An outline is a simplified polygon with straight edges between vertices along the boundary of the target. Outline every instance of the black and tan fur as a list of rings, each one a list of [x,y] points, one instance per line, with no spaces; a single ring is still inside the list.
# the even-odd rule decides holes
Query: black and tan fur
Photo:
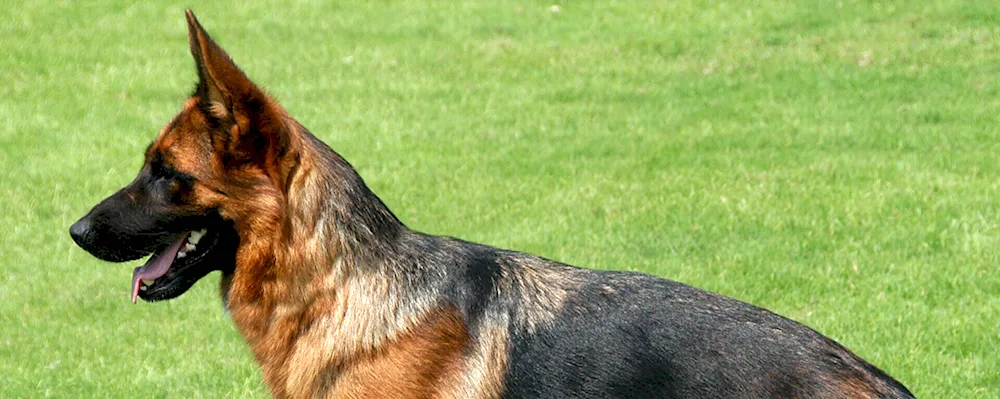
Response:
[[[222,271],[221,294],[235,324],[248,342],[275,398],[906,398],[913,397],[901,384],[835,342],[798,323],[753,306],[682,284],[642,274],[585,270],[531,255],[408,230],[366,186],[351,165],[311,134],[241,72],[188,11],[190,45],[200,80],[195,92],[146,150],[146,163],[134,181],[98,205],[70,229],[73,237],[82,248],[107,261],[126,261],[154,253],[187,232],[208,227],[206,250],[195,260],[178,261],[139,296],[148,301],[176,298],[209,271]]]

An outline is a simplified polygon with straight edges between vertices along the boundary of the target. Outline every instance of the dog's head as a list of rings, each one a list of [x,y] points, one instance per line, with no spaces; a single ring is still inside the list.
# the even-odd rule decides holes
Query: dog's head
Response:
[[[132,301],[138,296],[148,301],[171,299],[184,293],[198,280],[212,271],[233,272],[242,235],[239,230],[254,222],[251,215],[273,214],[277,205],[274,196],[279,195],[292,162],[286,159],[289,148],[287,131],[290,120],[282,109],[259,88],[253,84],[212,39],[188,9],[189,41],[200,79],[195,92],[185,103],[182,110],[158,135],[146,150],[144,165],[133,181],[97,205],[85,216],[70,227],[70,234],[78,245],[100,259],[115,262],[129,261],[152,255],[145,265],[134,270],[132,282]]]

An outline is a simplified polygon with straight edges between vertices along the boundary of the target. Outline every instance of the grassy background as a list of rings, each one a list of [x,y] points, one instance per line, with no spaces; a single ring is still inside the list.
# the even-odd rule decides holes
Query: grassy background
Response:
[[[268,88],[303,123],[355,164],[372,188],[412,228],[536,253],[586,267],[645,271],[736,297],[799,320],[834,338],[897,377],[921,397],[1000,397],[1000,272],[997,268],[1000,239],[1000,136],[1000,8],[987,2],[899,1],[697,2],[572,2],[554,10],[549,3],[411,1],[337,5],[304,0],[280,5],[202,5],[196,10],[203,24],[257,82]],[[0,387],[4,397],[266,397],[255,363],[221,308],[213,275],[177,301],[132,306],[127,299],[131,267],[98,262],[73,245],[66,228],[98,201],[131,179],[140,164],[142,149],[177,110],[194,81],[181,4],[15,1],[0,8]]]

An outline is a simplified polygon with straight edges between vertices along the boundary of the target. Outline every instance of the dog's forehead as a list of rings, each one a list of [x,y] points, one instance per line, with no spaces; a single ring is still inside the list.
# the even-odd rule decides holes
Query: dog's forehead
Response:
[[[189,99],[185,104],[183,110],[162,129],[147,149],[146,154],[147,162],[157,158],[176,168],[192,170],[199,169],[202,163],[208,161],[200,159],[210,156],[210,145],[207,141],[206,128],[203,118],[197,110],[197,99]]]

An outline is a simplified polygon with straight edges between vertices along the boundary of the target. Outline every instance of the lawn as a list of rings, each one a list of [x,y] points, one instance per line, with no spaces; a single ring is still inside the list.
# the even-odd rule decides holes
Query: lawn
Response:
[[[988,2],[844,2],[573,2],[555,7],[550,3],[489,1],[300,2],[197,6],[199,19],[255,81],[268,89],[295,117],[354,164],[371,187],[410,228],[526,251],[591,268],[643,271],[729,295],[801,321],[840,342],[902,381],[920,398],[1000,398],[1000,120],[1000,8]],[[0,397],[267,397],[255,362],[221,307],[214,275],[174,302],[132,305],[128,299],[132,266],[99,262],[71,243],[66,228],[92,205],[132,179],[141,163],[141,151],[181,105],[196,77],[187,42],[182,3],[59,2],[14,1],[0,10]]]

